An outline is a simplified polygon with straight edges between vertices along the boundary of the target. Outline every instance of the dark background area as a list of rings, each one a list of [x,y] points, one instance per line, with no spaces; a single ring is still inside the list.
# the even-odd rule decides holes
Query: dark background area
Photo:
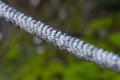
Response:
[[[73,55],[63,51],[59,50],[56,48],[50,45],[44,41],[16,27],[16,25],[12,25],[8,22],[1,18],[0,21],[0,80],[119,80],[120,78],[119,74],[115,72],[111,71],[101,68],[98,66],[89,62],[82,60]],[[120,54],[120,0],[2,0],[5,2],[24,13],[35,18],[36,19],[41,21],[57,29],[79,38],[84,41],[95,45],[106,50],[114,52],[118,54]]]

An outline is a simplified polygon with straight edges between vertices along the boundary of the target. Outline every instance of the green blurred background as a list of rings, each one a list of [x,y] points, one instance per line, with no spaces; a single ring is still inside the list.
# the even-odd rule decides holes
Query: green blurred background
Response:
[[[3,19],[0,19],[0,80],[120,80],[120,76],[118,73],[111,71],[106,70],[96,65],[86,61],[80,59],[73,55],[63,51],[59,50],[56,48],[50,45],[41,39],[39,39],[22,30],[7,22]],[[4,1],[15,8],[16,8],[24,13],[33,17],[38,20],[40,20],[45,23],[57,29],[79,38],[85,41],[86,42],[93,44],[106,50],[112,51],[116,53],[120,54],[120,0],[2,0]]]

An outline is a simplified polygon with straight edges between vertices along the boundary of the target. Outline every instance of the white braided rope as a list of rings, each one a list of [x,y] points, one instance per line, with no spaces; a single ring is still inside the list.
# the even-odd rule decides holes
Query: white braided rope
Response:
[[[20,12],[6,4],[1,1],[0,2],[0,17],[2,17],[6,19],[8,21],[12,22],[12,23],[17,25],[22,29],[30,33],[31,34],[33,34],[40,38],[42,38],[48,42],[56,47],[57,47],[62,50],[68,51],[69,53],[73,53],[73,54],[78,56],[79,57],[84,59],[85,60],[90,61],[98,65],[107,69],[113,70],[117,72],[120,72],[120,57],[117,55],[111,52],[105,51],[102,49],[100,49],[81,40],[77,38],[72,37],[65,33],[63,33],[60,31],[58,31],[39,21],[35,20],[31,17],[26,15],[25,14]]]

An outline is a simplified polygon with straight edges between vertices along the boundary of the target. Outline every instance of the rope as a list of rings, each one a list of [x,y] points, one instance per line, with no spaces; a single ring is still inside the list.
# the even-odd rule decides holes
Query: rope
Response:
[[[28,16],[23,13],[20,12],[6,4],[1,1],[0,2],[0,17],[2,17],[6,19],[8,21],[12,22],[12,23],[17,25],[22,29],[38,37],[43,39],[49,43],[62,50],[64,50],[70,53],[72,53],[80,58],[84,59],[85,60],[90,61],[102,67],[107,69],[117,71],[115,72],[120,72],[120,56],[117,55],[111,52],[106,51],[100,48],[98,48],[79,39],[68,35],[68,34],[62,32],[54,29],[47,25],[46,25],[43,23],[32,18],[33,17]]]

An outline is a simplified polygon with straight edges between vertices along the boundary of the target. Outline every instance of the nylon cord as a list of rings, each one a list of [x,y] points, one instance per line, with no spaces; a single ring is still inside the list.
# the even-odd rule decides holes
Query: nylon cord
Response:
[[[107,69],[117,71],[115,72],[120,72],[120,56],[118,56],[118,55],[111,52],[106,51],[100,48],[95,47],[95,46],[88,43],[86,43],[83,41],[77,38],[71,36],[66,33],[64,33],[60,31],[56,30],[49,26],[44,24],[44,23],[41,22],[36,20],[31,17],[26,15],[23,13],[18,11],[12,7],[11,7],[0,0],[0,17],[2,17],[16,25],[17,25],[22,29],[28,32],[29,33],[34,35],[38,37],[43,39],[49,43],[62,50],[64,50],[77,56],[78,56],[78,57],[83,59],[94,63],[102,67]]]

